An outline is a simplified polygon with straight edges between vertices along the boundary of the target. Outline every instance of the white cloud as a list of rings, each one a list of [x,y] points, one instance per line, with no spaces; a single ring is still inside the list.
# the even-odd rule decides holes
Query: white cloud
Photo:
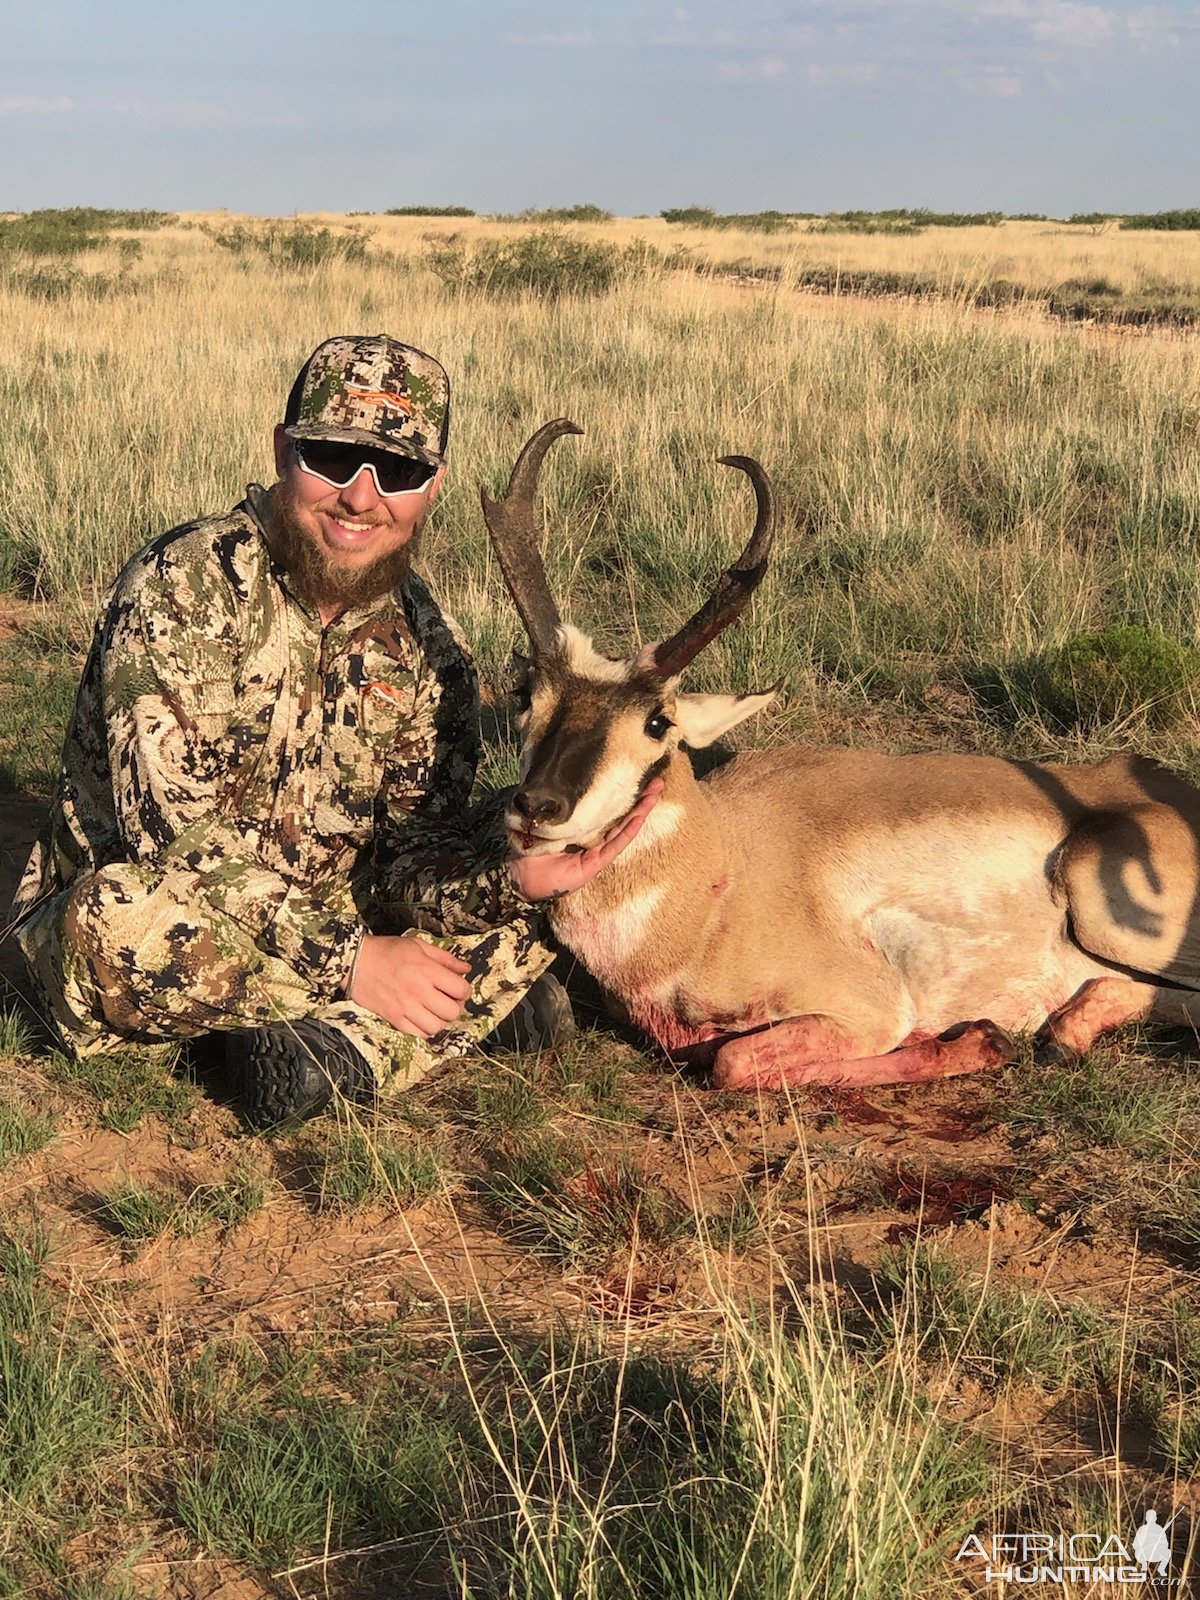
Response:
[[[806,64],[802,71],[802,76],[815,87],[864,86],[875,82],[879,75],[877,65],[865,62],[839,63],[813,63]]]
[[[543,33],[527,36],[513,36],[513,42],[552,48],[594,48],[600,41],[600,37],[594,29],[585,27],[577,29]]]
[[[961,87],[971,93],[1002,98],[1018,97],[1023,91],[1022,79],[1016,71],[1000,65],[988,65],[975,70],[961,71],[954,76]]]
[[[108,118],[140,124],[149,127],[222,128],[258,127],[297,128],[304,125],[304,119],[294,114],[275,114],[255,109],[248,110],[200,100],[162,100],[137,96],[93,96],[82,98],[64,96],[0,95],[0,116],[25,117],[72,115],[94,119]]]
[[[9,116],[28,116],[61,114],[75,109],[75,102],[66,96],[44,97],[21,95],[0,95],[0,115]]]
[[[781,57],[776,56],[758,60],[742,62],[724,61],[717,65],[717,76],[724,81],[743,81],[766,82],[778,80],[787,76],[790,70],[788,62]]]
[[[1190,31],[1200,25],[1200,8],[1182,10],[1160,5],[1145,6],[1133,11],[1075,0],[984,0],[971,8],[979,19],[1009,21],[1023,25],[1035,42],[1069,50],[1099,50],[1132,42],[1147,47],[1176,43],[1181,30]]]

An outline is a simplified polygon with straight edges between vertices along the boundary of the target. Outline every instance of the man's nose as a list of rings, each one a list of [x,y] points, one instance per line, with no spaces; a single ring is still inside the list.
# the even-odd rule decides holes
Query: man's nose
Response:
[[[343,487],[340,493],[340,499],[347,509],[360,513],[372,510],[378,506],[380,498],[371,472],[363,465],[350,483]]]

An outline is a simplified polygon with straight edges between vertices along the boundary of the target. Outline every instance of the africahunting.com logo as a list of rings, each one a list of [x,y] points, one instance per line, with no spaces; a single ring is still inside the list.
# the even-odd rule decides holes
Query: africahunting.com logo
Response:
[[[969,1534],[956,1554],[955,1561],[973,1564],[977,1576],[983,1563],[982,1577],[986,1583],[1028,1584],[1069,1582],[1150,1587],[1156,1591],[1178,1590],[1179,1580],[1170,1576],[1171,1548],[1169,1533],[1175,1514],[1160,1524],[1156,1510],[1149,1509],[1129,1542],[1117,1534],[1082,1533],[1006,1532],[984,1537]]]

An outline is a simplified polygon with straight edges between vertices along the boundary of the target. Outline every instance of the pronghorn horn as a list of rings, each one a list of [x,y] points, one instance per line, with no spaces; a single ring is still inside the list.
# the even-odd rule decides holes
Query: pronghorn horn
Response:
[[[713,593],[697,613],[672,636],[655,647],[653,653],[653,670],[664,679],[679,675],[705,645],[739,616],[765,572],[773,534],[774,512],[774,493],[768,473],[756,460],[744,456],[732,455],[719,458],[720,464],[735,467],[749,476],[755,490],[757,514],[754,530],[742,555],[721,577]]]
[[[534,500],[540,468],[550,444],[565,434],[582,434],[583,430],[571,420],[560,418],[545,423],[530,438],[516,460],[503,500],[496,502],[484,487],[480,492],[485,522],[505,578],[536,655],[552,653],[561,619],[546,578],[535,531]]]

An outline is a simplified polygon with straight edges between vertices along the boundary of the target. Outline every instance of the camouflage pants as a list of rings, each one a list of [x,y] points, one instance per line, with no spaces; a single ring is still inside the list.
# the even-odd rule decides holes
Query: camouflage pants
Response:
[[[375,925],[375,932],[394,931],[442,945],[470,963],[472,994],[459,1021],[427,1042],[402,1033],[373,1013],[345,999],[322,998],[283,960],[260,951],[238,924],[203,901],[196,875],[184,869],[124,863],[104,867],[39,905],[21,927],[18,938],[45,1014],[72,1054],[87,1055],[114,1050],[130,1042],[178,1041],[207,1034],[313,1017],[338,1029],[359,1051],[374,1071],[381,1094],[397,1094],[437,1064],[463,1056],[502,1020],[554,958],[542,938],[542,918],[533,908],[524,908],[503,925],[469,931],[437,932],[425,917],[423,931]],[[377,891],[377,903],[387,903],[386,888]]]

